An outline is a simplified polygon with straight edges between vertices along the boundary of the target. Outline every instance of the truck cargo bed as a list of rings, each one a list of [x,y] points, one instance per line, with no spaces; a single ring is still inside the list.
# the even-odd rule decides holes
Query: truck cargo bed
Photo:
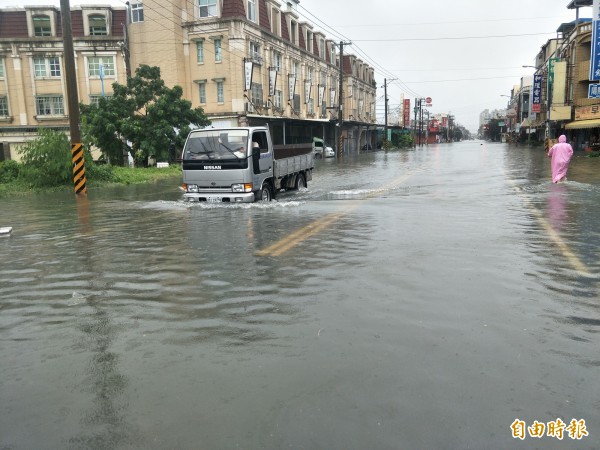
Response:
[[[309,143],[305,144],[297,144],[277,145],[273,146],[274,158],[276,160],[302,155],[311,154],[313,150],[312,144]]]

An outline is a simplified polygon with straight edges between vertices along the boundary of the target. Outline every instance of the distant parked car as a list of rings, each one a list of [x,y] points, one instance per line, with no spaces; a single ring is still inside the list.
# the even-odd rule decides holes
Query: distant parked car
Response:
[[[314,137],[313,140],[313,150],[315,158],[327,158],[334,157],[335,153],[332,147],[328,146],[326,142],[320,138]]]
[[[335,157],[335,153],[332,147],[328,146],[325,143],[324,152],[323,151],[325,159],[326,158]]]

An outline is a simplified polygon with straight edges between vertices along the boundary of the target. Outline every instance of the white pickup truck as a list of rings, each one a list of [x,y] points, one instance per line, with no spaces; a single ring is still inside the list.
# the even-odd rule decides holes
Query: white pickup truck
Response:
[[[307,182],[312,180],[312,171],[314,166],[312,145],[287,145],[273,146],[268,127],[235,127],[231,128],[208,128],[190,131],[182,155],[184,201],[245,203],[272,200],[281,189],[298,189],[307,187]]]

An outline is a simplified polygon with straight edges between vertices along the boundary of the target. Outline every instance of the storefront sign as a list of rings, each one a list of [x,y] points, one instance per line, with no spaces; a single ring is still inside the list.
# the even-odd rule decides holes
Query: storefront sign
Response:
[[[410,127],[410,121],[411,107],[411,103],[410,99],[404,99],[404,127]]]
[[[600,0],[593,0],[593,12],[592,17],[593,23],[592,30],[590,72],[589,77],[590,81],[596,80],[600,80]]]
[[[534,77],[532,96],[532,112],[537,113],[541,113],[541,106],[542,84],[542,74],[535,74]]]
[[[588,90],[588,98],[600,98],[600,84],[590,84]]]
[[[594,105],[590,106],[579,107],[575,108],[575,120],[582,120],[595,119],[600,118],[600,105]]]

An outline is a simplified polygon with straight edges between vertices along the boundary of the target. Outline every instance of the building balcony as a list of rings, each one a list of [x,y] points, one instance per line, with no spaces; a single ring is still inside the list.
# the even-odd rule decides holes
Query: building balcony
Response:
[[[576,81],[585,81],[589,80],[590,64],[590,60],[586,60],[588,61],[582,61],[576,64],[576,73],[574,74]]]

